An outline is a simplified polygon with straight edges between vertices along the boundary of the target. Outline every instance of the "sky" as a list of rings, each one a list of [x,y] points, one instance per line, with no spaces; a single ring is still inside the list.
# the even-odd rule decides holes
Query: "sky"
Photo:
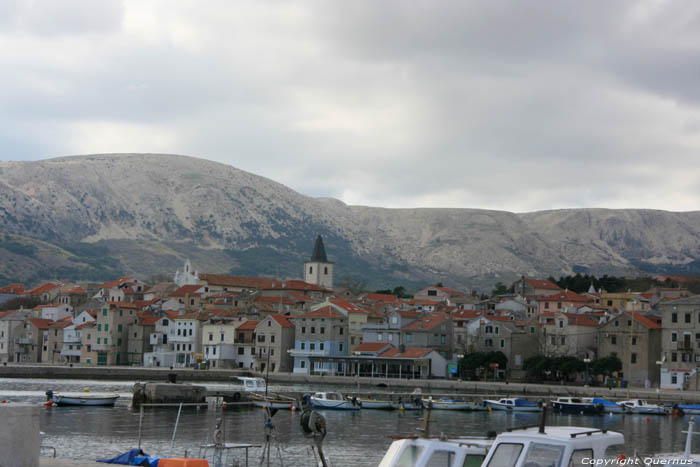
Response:
[[[449,207],[495,209],[519,212],[578,207],[647,208],[689,212],[700,207],[700,1],[463,1],[413,0],[291,1],[5,0],[0,2],[0,160],[37,160],[66,155],[126,152],[178,153],[218,161],[275,180],[309,196],[338,198],[348,204],[390,207]]]

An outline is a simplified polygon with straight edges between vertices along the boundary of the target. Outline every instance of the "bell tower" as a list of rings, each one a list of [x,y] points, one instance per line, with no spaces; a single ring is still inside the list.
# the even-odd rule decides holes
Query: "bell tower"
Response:
[[[312,284],[316,284],[329,289],[333,289],[333,263],[328,261],[325,249],[321,235],[319,234],[316,239],[310,260],[304,263],[304,281]]]

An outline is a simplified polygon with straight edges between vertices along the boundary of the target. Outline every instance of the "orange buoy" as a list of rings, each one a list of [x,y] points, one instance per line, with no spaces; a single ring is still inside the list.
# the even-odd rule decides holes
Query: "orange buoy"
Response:
[[[227,404],[225,403],[223,403],[222,406],[223,409],[226,409],[227,408]]]
[[[650,422],[650,418],[648,417],[646,417],[645,420],[646,423],[649,423]]]
[[[5,403],[8,401],[5,399],[4,399],[0,402]]]

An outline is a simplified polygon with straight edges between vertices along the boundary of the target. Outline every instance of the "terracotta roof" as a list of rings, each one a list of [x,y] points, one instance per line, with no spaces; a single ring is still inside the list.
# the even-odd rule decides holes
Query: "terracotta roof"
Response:
[[[484,315],[484,311],[480,310],[455,310],[451,312],[451,316],[455,319],[473,319],[478,317],[482,317]]]
[[[589,298],[583,296],[575,293],[569,290],[565,290],[555,294],[547,296],[542,296],[537,298],[538,301],[551,301],[574,302],[578,302],[585,303],[589,302]]]
[[[87,327],[92,327],[96,326],[96,322],[92,321],[89,321],[75,327],[76,330],[81,330]]]
[[[86,294],[87,292],[81,287],[77,286],[62,291],[61,294]]]
[[[403,317],[408,318],[415,318],[419,317],[422,313],[421,311],[415,310],[396,310],[396,313]]]
[[[644,315],[641,313],[632,313],[632,317],[648,328],[653,329],[661,329],[661,319],[655,317]]]
[[[135,277],[131,276],[126,276],[128,277],[123,277],[110,282],[106,283],[102,285],[102,288],[110,288],[117,287],[125,283],[135,279]]]
[[[329,305],[327,305],[317,310],[305,313],[304,314],[292,317],[292,319],[299,318],[339,318],[341,319],[346,317],[336,311]]]
[[[104,302],[107,303],[110,307],[111,308],[122,308],[133,309],[137,309],[141,308],[135,303],[129,302]]]
[[[448,293],[452,295],[464,295],[464,293],[454,289],[452,289],[445,287],[439,287],[435,286],[437,287],[431,287],[429,288],[440,290],[444,292]]]
[[[397,302],[398,298],[394,295],[389,294],[371,293],[367,293],[365,296],[366,299],[372,301],[379,301],[389,303]]]
[[[56,284],[50,283],[46,283],[31,289],[25,291],[24,294],[35,295],[40,295],[49,291],[54,290],[61,286]]]
[[[263,296],[255,298],[254,303],[268,303],[275,304],[296,305],[296,302],[286,297],[282,296]]]
[[[53,323],[53,321],[48,319],[43,319],[31,318],[27,320],[30,322],[36,327],[40,329],[48,329],[49,325]]]
[[[424,331],[431,330],[447,321],[447,318],[443,315],[428,315],[422,317],[411,323],[401,329],[403,331]]]
[[[299,280],[288,280],[283,282],[281,281],[276,281],[276,283],[269,287],[265,288],[270,289],[281,290],[279,289],[290,290],[313,291],[331,292],[330,290],[316,284],[307,283],[307,282]]]
[[[167,316],[168,318],[173,319],[177,318],[179,316],[179,312],[176,310],[163,310],[163,314]]]
[[[302,302],[314,301],[313,300],[313,298],[305,295],[296,291],[286,291],[286,294],[291,297],[295,300]]]
[[[547,289],[560,290],[560,287],[548,280],[531,279],[522,277],[522,280],[529,285],[534,288],[542,288]]]
[[[255,329],[260,322],[260,320],[248,320],[236,328],[238,330],[255,330]]]
[[[600,324],[584,314],[567,313],[563,313],[570,321],[569,325],[581,326],[596,327]]]
[[[192,320],[205,321],[211,318],[211,313],[203,312],[191,312],[186,314],[185,314],[174,317],[173,320]]]
[[[197,291],[203,288],[203,285],[184,285],[173,292],[168,296],[175,297],[183,297],[187,295],[194,295],[196,296],[201,295],[201,291],[199,294]]]
[[[342,298],[334,298],[329,301],[333,304],[349,312],[354,313],[361,313],[368,314],[368,311],[361,308],[347,300]]]
[[[221,318],[229,317],[233,317],[237,316],[240,312],[240,310],[238,309],[210,309],[212,310],[208,310],[216,317]]]
[[[378,352],[384,349],[389,346],[393,347],[392,345],[386,342],[364,342],[353,349],[353,352]]]
[[[379,355],[379,357],[386,358],[421,358],[433,351],[433,349],[427,348],[407,348],[402,352],[396,348],[391,348]]]
[[[146,301],[136,301],[132,302],[132,303],[140,308],[145,308],[154,304],[161,300],[162,299],[157,298],[154,298],[154,299]]]
[[[435,306],[440,304],[442,302],[438,301],[423,299],[412,299],[407,302],[410,305],[422,305]]]
[[[260,277],[238,276],[219,274],[199,274],[200,279],[206,281],[208,285],[237,287],[248,288],[258,288],[260,289],[272,287],[279,282],[277,279]]]
[[[273,319],[277,322],[283,327],[292,328],[294,328],[294,325],[289,321],[289,317],[279,314],[272,314],[268,316]]]
[[[64,328],[69,326],[73,324],[71,319],[67,320],[60,320],[52,323],[47,327],[54,328]]]
[[[149,326],[153,326],[163,317],[153,316],[144,316],[140,318],[140,322],[139,323],[140,325]]]

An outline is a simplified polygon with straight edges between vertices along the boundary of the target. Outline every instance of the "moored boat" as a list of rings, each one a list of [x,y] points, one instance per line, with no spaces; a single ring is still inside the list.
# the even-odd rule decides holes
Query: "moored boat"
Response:
[[[666,407],[655,404],[649,404],[646,400],[638,399],[622,401],[618,405],[624,406],[627,411],[631,413],[638,414],[654,414],[661,415],[670,414],[670,409]]]
[[[617,403],[601,398],[593,398],[592,400],[594,404],[601,406],[604,413],[616,413],[614,414],[626,413],[627,411],[626,407]]]
[[[491,408],[492,410],[507,411],[534,412],[542,411],[541,404],[521,398],[503,398],[498,400],[485,400],[484,404],[487,408]]]
[[[683,414],[690,415],[700,415],[700,404],[687,404],[683,405],[674,405],[673,409],[679,409]]]
[[[305,395],[310,405],[315,408],[322,409],[347,410],[360,410],[360,406],[355,400],[354,404],[352,400],[347,400],[338,392],[317,392],[312,395]]]
[[[381,400],[366,398],[355,398],[356,403],[359,404],[362,409],[385,410],[390,410],[394,409],[392,402],[387,400]],[[352,398],[348,398],[352,402]]]
[[[423,406],[427,406],[428,404],[432,404],[432,409],[443,410],[471,410],[471,403],[466,401],[449,399],[433,399],[431,397],[427,399],[422,399]]]
[[[117,394],[97,395],[93,394],[73,395],[64,395],[56,393],[49,389],[46,393],[48,403],[52,403],[59,406],[114,406],[117,400],[120,396]]]
[[[603,409],[602,405],[594,403],[592,398],[566,397],[559,397],[552,401],[552,407],[556,410],[563,413],[578,414],[598,414],[602,413]]]

